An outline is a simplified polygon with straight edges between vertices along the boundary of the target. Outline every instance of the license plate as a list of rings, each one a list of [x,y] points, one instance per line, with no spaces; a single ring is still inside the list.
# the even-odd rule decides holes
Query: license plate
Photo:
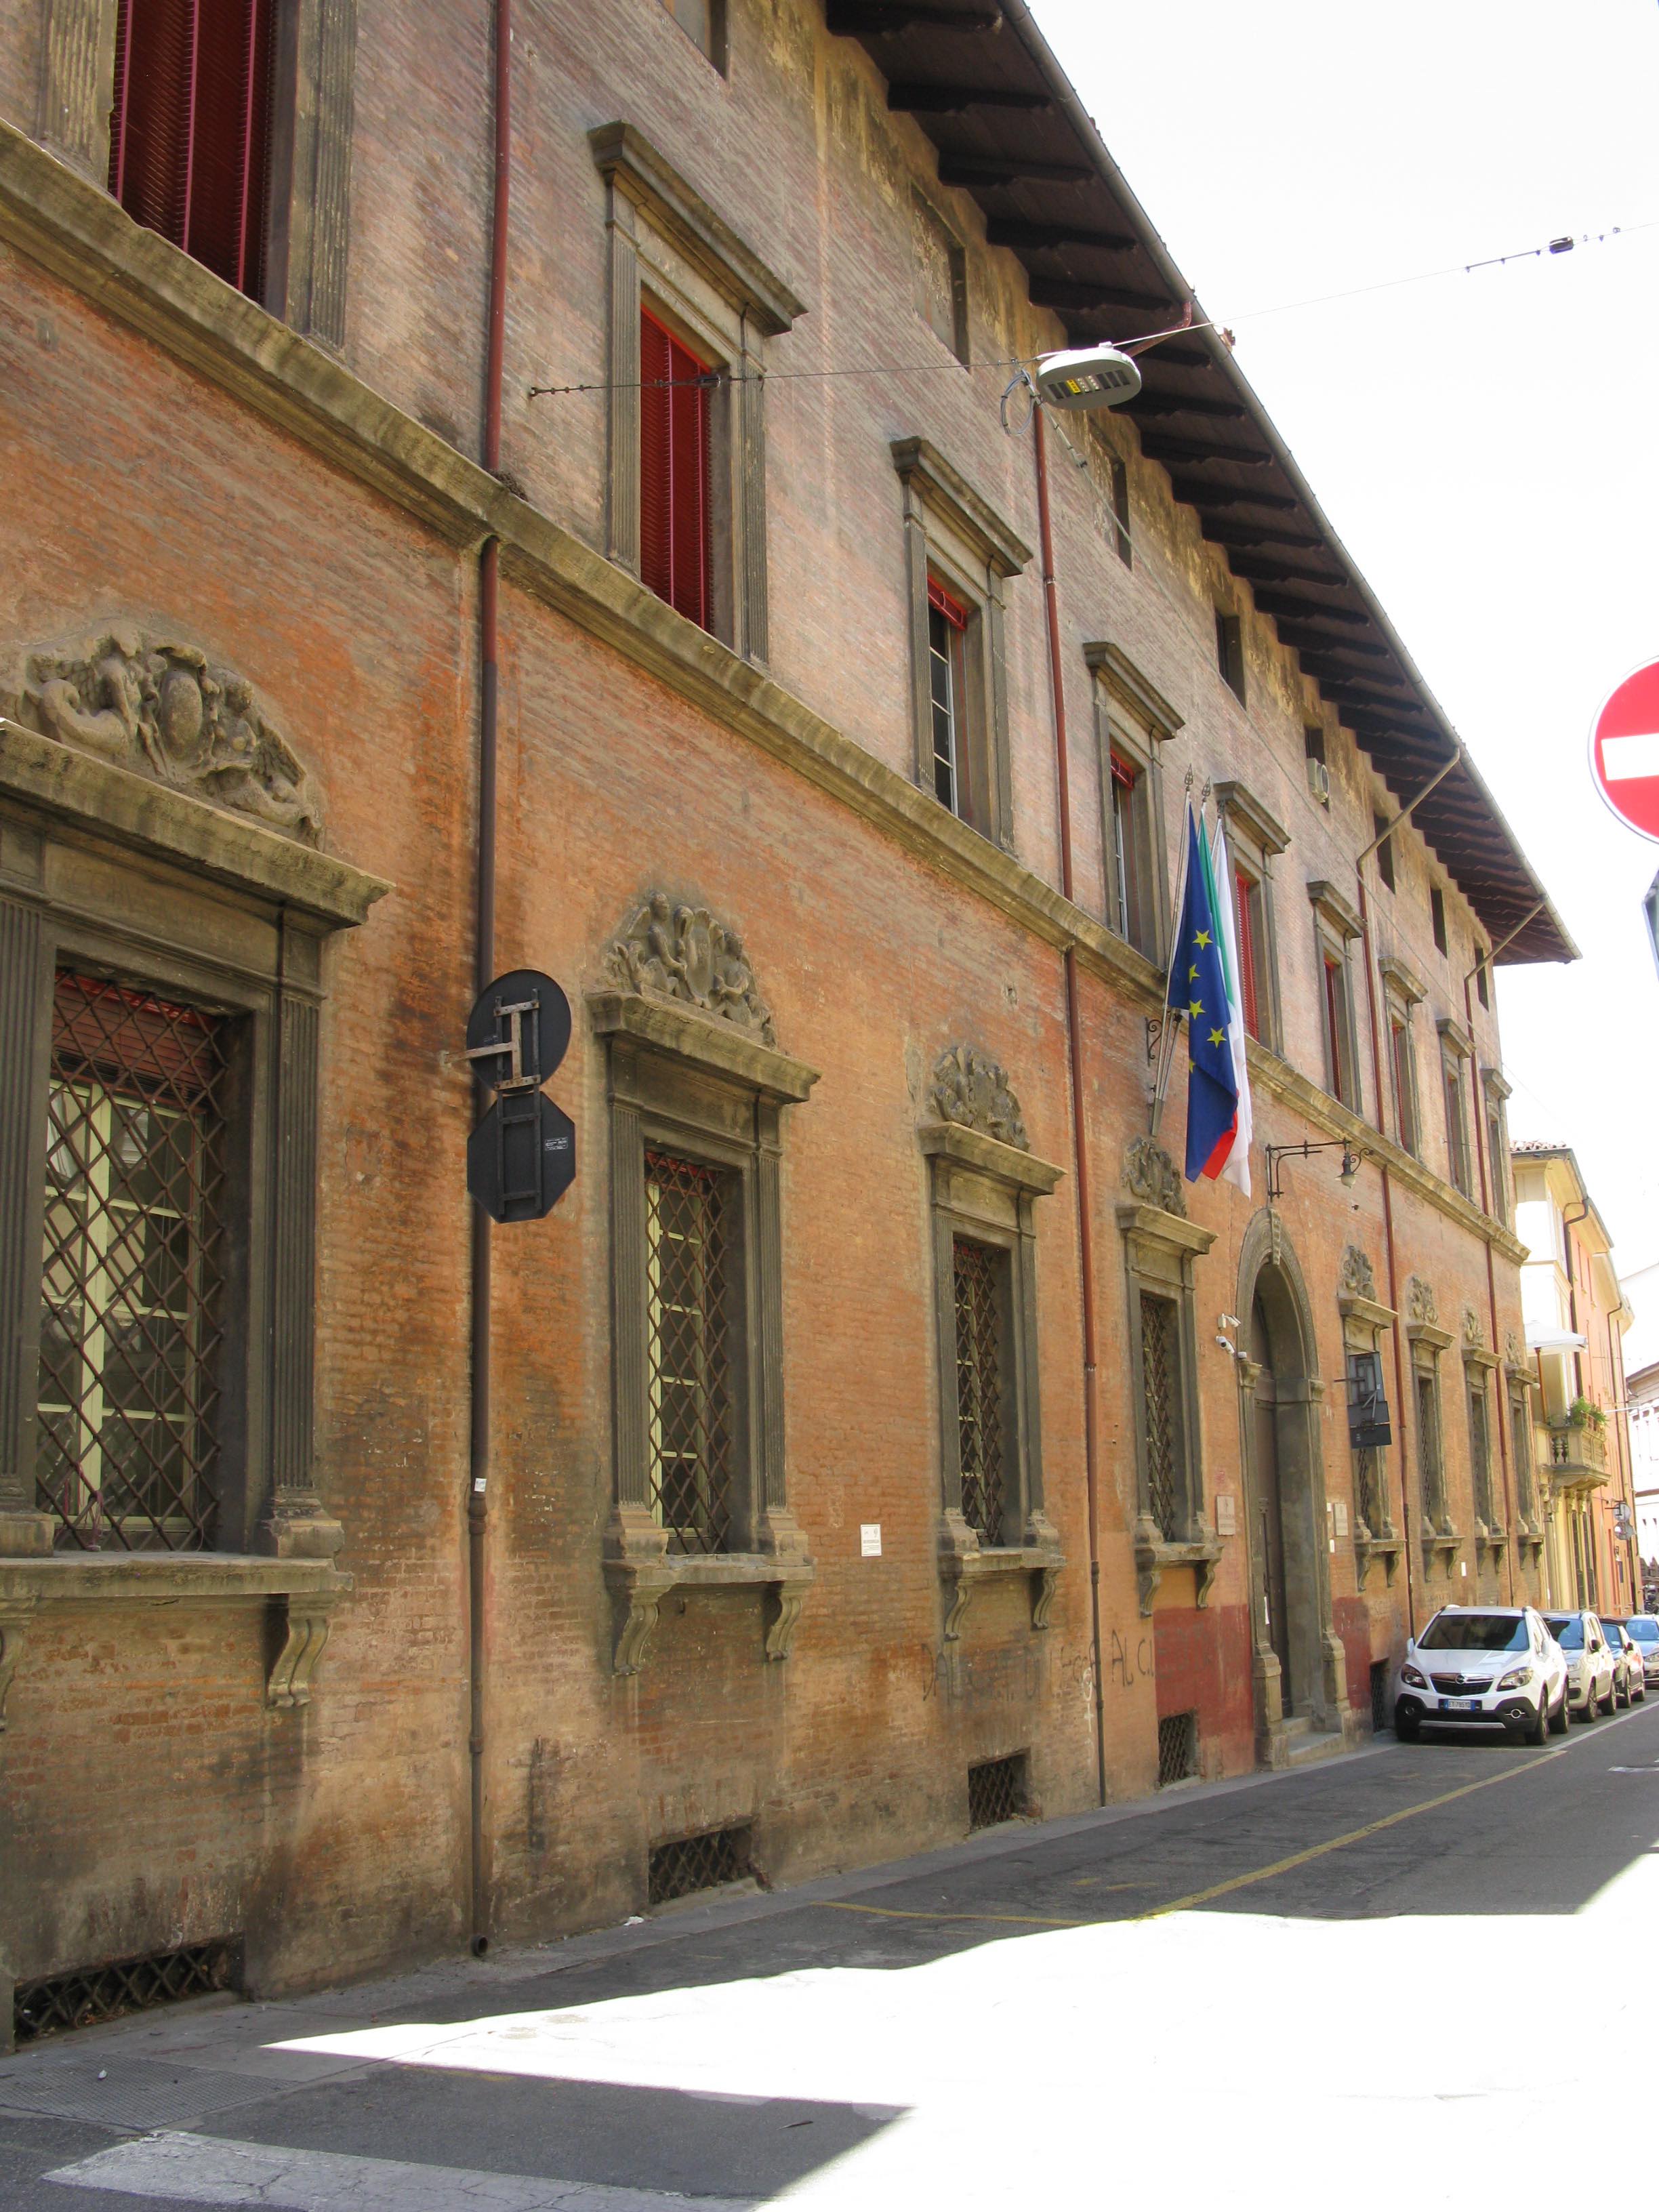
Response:
[[[1482,1708],[1482,1701],[1477,1698],[1442,1698],[1439,1702],[1440,1711],[1449,1712],[1479,1712]]]

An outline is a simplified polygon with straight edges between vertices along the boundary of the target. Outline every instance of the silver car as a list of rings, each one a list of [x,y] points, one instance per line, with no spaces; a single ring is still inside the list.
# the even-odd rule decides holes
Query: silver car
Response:
[[[1642,1655],[1644,1663],[1644,1686],[1659,1686],[1659,1617],[1645,1613],[1627,1617],[1624,1625]]]
[[[1629,1632],[1626,1622],[1616,1617],[1598,1616],[1616,1659],[1616,1703],[1628,1707],[1637,1699],[1645,1702],[1646,1678],[1643,1652]]]

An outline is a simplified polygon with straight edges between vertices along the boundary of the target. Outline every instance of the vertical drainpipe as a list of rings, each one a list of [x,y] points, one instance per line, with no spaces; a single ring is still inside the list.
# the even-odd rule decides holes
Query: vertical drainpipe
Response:
[[[484,1839],[484,1778],[486,1656],[485,1623],[491,1371],[491,1223],[481,1207],[472,1207],[470,1459],[467,1508],[469,1747],[470,1771],[469,1836],[471,1949],[481,1957],[489,1947],[490,1901]],[[475,985],[480,992],[493,980],[495,927],[499,637],[498,626],[499,541],[491,535],[481,547],[478,582],[480,689],[478,756]],[[511,0],[495,0],[494,30],[494,174],[483,464],[493,475],[500,468],[509,191]]]
[[[1097,1401],[1097,1339],[1091,1193],[1082,1075],[1080,1023],[1075,945],[1068,941],[1063,954],[1063,965],[1079,1234],[1084,1364],[1085,1456],[1095,1727],[1099,1802],[1107,1803],[1107,1789],[1097,1519],[1098,1455]],[[1063,672],[1042,408],[1033,407],[1032,428],[1055,748],[1062,893],[1069,902],[1074,896],[1067,741],[1064,701]]]
[[[1481,1207],[1489,1217],[1492,1214],[1492,1191],[1495,1182],[1496,1162],[1489,1170],[1484,1139],[1485,1127],[1479,1056],[1473,1049],[1474,1030],[1471,990],[1471,980],[1482,963],[1479,963],[1463,979],[1466,1025],[1472,1044],[1471,1062],[1476,1143]],[[1506,1551],[1510,1603],[1515,1603],[1515,1500],[1506,1438],[1507,1399],[1503,1417],[1497,1419],[1506,1523],[1512,1533]],[[1493,1352],[1498,1350],[1495,1271],[1490,1237],[1484,1241],[1488,1288],[1490,1324]]]

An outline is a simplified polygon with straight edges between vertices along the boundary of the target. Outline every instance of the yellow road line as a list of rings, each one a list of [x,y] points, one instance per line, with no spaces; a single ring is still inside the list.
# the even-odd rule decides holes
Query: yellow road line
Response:
[[[1528,1763],[1480,1779],[1398,1810],[1366,1825],[1250,1871],[1127,1917],[1123,1923],[1027,1915],[951,1911],[936,1912],[884,1907],[843,1900],[816,1900],[823,1908],[896,1919],[938,1922],[965,1921],[1058,1928],[1091,1927],[1146,1921],[1196,1908],[1217,1899],[1285,1873],[1424,1814],[1479,1791],[1536,1771],[1539,1767],[1577,1748],[1588,1737],[1559,1745]],[[1139,1882],[1109,1885],[1118,1890],[1146,1887]]]

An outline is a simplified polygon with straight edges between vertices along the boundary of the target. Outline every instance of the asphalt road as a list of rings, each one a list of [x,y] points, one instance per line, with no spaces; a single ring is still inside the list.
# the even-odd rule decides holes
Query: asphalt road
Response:
[[[254,2203],[311,2211],[654,2212],[787,2203],[817,2209],[1117,2203],[1127,2191],[1237,2204],[1425,2206],[1510,2189],[1543,2203],[1571,2183],[1638,2186],[1644,2168],[1634,2116],[1648,2016],[1642,1996],[1659,1913],[1659,1702],[1533,1750],[1476,1738],[1376,1747],[1297,1774],[1194,1789],[1063,1822],[1002,1828],[945,1851],[772,1896],[738,1895],[598,1936],[276,2006],[209,2002],[88,2031],[0,2060],[0,2206],[46,2212]]]

